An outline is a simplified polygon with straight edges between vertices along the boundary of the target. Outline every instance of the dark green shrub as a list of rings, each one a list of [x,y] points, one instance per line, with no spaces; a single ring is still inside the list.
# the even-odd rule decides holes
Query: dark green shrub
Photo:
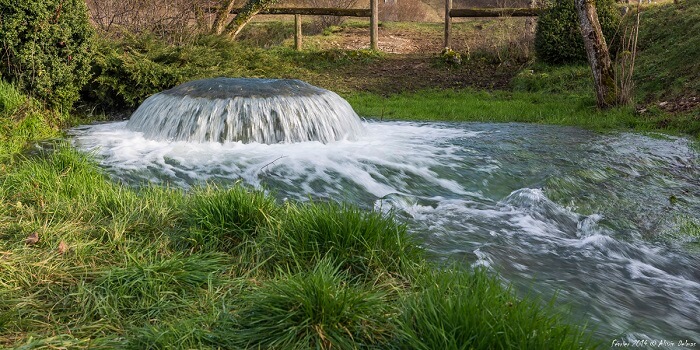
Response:
[[[144,100],[151,95],[170,88],[184,81],[182,69],[183,62],[179,62],[180,50],[177,46],[171,46],[158,41],[155,37],[143,36],[136,38],[128,38],[120,43],[100,42],[95,59],[94,72],[95,77],[88,87],[84,90],[84,98],[105,108],[115,108],[136,107]]]
[[[574,0],[555,0],[554,4],[539,16],[535,39],[535,48],[538,59],[544,62],[552,64],[561,64],[584,61],[586,60],[586,55],[580,29],[578,16],[574,6]],[[616,33],[621,20],[621,16],[613,0],[596,0],[596,7],[599,21],[611,53],[616,51]]]
[[[87,8],[83,0],[0,0],[0,41],[2,45],[0,56],[0,70],[4,76],[28,93],[44,101],[51,107],[69,109],[78,99],[81,88],[88,82],[93,54],[93,29],[88,21]]]

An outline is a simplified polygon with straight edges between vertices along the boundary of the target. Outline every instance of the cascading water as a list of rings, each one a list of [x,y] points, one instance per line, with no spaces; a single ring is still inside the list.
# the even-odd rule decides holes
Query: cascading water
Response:
[[[338,95],[330,91],[316,87],[299,80],[280,79],[228,78],[214,78],[188,82],[154,95],[145,100],[133,114],[126,125],[130,130],[142,132],[144,137],[155,140],[201,142],[255,142],[268,144],[316,141],[326,143],[343,139],[355,139],[363,133],[363,126],[350,105]]]
[[[133,131],[125,122],[87,126],[73,129],[75,146],[95,154],[108,172],[118,180],[138,186],[144,183],[172,183],[185,187],[206,182],[231,183],[242,180],[254,186],[270,189],[282,199],[306,200],[310,197],[351,202],[370,210],[395,211],[436,259],[449,259],[492,268],[524,294],[538,293],[546,299],[558,293],[558,300],[570,306],[575,316],[593,328],[604,343],[639,340],[700,343],[700,237],[700,157],[690,141],[683,138],[629,134],[600,134],[573,128],[517,124],[456,124],[377,122],[365,121],[365,133],[350,141],[346,139],[325,144],[317,141],[286,144],[215,142],[154,141],[146,133]]]

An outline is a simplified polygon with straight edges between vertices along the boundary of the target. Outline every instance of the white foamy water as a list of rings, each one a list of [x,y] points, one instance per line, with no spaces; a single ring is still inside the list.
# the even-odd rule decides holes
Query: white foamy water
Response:
[[[239,181],[270,191],[280,199],[305,200],[312,198],[352,202],[369,210],[394,211],[436,259],[455,259],[471,266],[485,266],[498,272],[524,294],[540,294],[546,298],[558,291],[560,303],[569,304],[578,320],[587,321],[603,341],[615,339],[657,339],[700,341],[700,243],[696,237],[672,238],[683,227],[700,227],[700,178],[699,157],[685,138],[654,138],[631,134],[601,135],[577,129],[517,124],[459,124],[364,122],[365,133],[353,140],[275,144],[229,142],[191,143],[180,141],[152,141],[118,123],[87,126],[73,130],[75,147],[93,153],[113,178],[135,186],[153,183],[166,183],[186,187],[210,181],[229,185]]]
[[[313,86],[298,80],[274,79],[215,78],[189,82],[152,96],[145,100],[133,114],[126,125],[130,130],[142,132],[145,138],[162,141],[213,142],[253,142],[269,144],[314,141],[325,143],[346,139],[353,140],[364,132],[359,118],[347,101],[333,92]]]

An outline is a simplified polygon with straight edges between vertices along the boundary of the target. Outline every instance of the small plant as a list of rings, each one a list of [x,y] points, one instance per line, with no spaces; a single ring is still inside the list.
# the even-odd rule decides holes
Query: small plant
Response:
[[[637,7],[635,18],[635,22],[630,25],[624,26],[621,38],[621,47],[616,59],[615,70],[616,85],[618,89],[618,99],[620,104],[625,105],[630,105],[633,101],[633,95],[634,83],[633,78],[635,65],[635,61],[637,54],[637,47],[639,32],[641,9],[641,1],[639,1]]]
[[[447,47],[442,50],[441,55],[442,58],[446,63],[455,65],[459,65],[462,63],[462,59],[461,54]]]

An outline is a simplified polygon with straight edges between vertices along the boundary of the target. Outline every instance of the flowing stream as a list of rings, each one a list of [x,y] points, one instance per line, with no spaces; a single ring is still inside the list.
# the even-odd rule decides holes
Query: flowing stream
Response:
[[[700,156],[689,140],[676,137],[622,133],[601,134],[574,128],[522,124],[420,123],[364,121],[364,133],[352,141],[263,144],[265,143],[156,141],[126,127],[126,122],[82,126],[72,131],[75,146],[94,153],[112,177],[136,187],[148,183],[174,184],[185,187],[210,181],[228,184],[240,181],[268,190],[280,199],[305,201],[311,199],[347,201],[368,209],[396,212],[435,259],[453,260],[473,266],[482,265],[496,271],[522,295],[535,294],[547,300],[557,293],[557,303],[569,306],[576,322],[586,322],[604,342],[616,339],[700,343]]]

